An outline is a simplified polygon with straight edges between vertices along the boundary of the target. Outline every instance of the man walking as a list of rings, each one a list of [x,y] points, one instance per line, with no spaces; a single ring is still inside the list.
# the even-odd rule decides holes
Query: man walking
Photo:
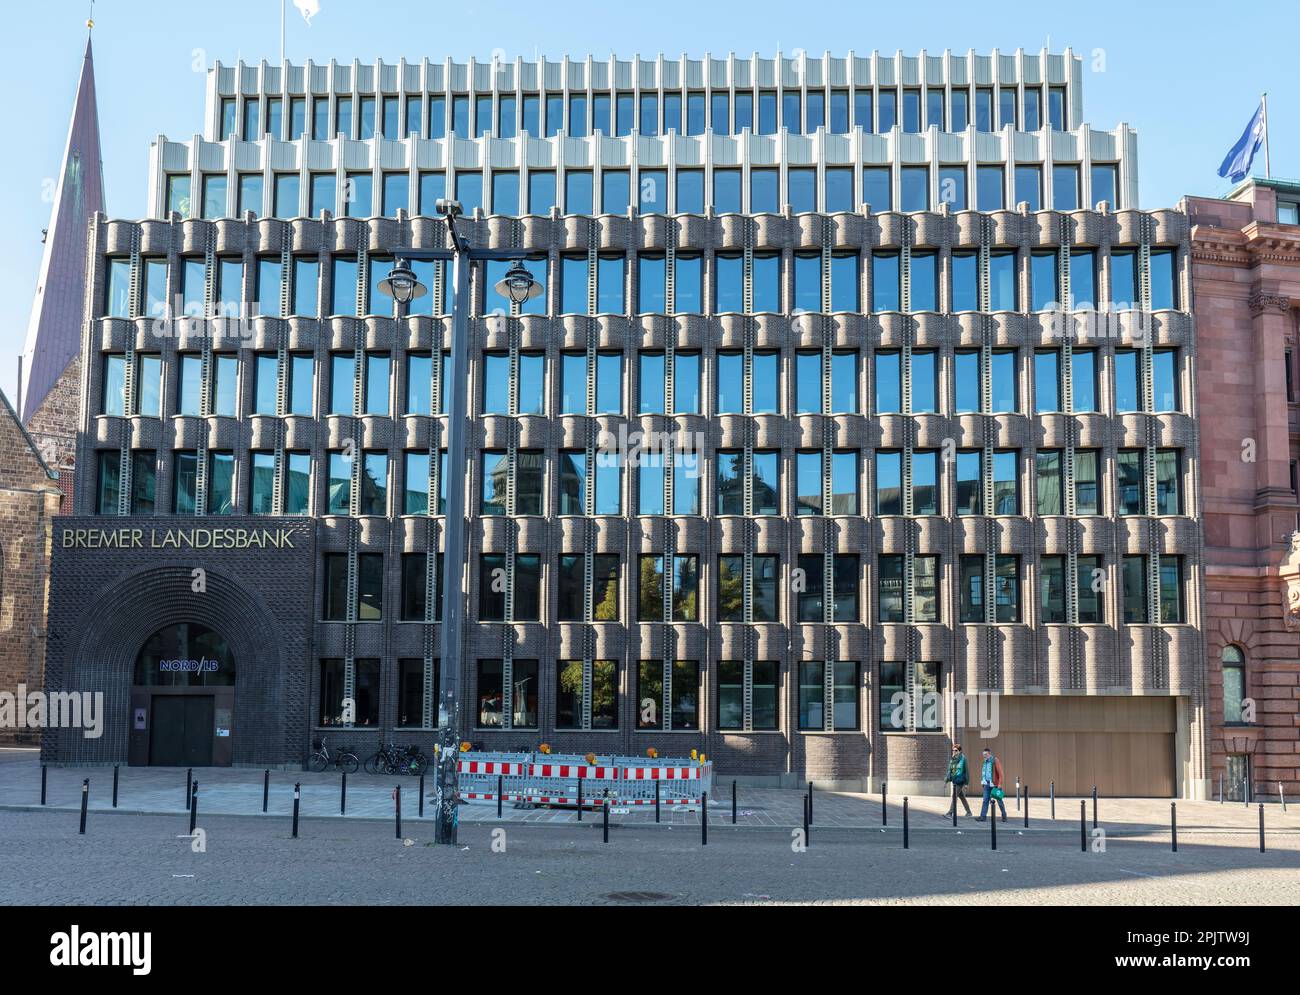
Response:
[[[1006,823],[1007,817],[1002,788],[1003,773],[1001,763],[991,751],[987,748],[982,750],[981,783],[983,793],[981,813],[976,821],[986,821],[986,815],[989,808],[991,799],[996,802],[1002,813],[1002,821]]]
[[[953,795],[953,801],[946,815],[950,818],[954,813],[957,799],[961,802],[968,817],[973,814],[966,797],[965,790],[969,780],[967,762],[960,744],[954,744],[945,783],[950,783],[954,786]]]

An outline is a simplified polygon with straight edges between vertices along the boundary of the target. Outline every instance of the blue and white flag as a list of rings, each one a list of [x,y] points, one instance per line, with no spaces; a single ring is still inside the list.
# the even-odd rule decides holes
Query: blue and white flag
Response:
[[[1249,175],[1254,156],[1264,143],[1266,132],[1266,122],[1264,105],[1262,101],[1240,138],[1227,154],[1218,172],[1221,177],[1225,177],[1235,183]]]

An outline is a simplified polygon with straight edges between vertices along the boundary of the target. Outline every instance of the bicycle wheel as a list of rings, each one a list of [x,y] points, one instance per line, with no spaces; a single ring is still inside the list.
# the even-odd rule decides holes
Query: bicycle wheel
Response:
[[[315,752],[310,758],[308,764],[308,769],[313,772],[319,773],[325,771],[329,763],[329,759],[321,752]]]
[[[411,759],[410,769],[412,774],[416,776],[422,775],[427,771],[428,765],[428,759],[422,754],[416,754]]]
[[[358,769],[360,765],[357,757],[351,753],[345,752],[338,755],[338,763],[341,769],[348,773],[355,773]]]
[[[385,754],[381,751],[371,755],[365,762],[365,769],[368,774],[381,774],[386,773],[387,767]]]

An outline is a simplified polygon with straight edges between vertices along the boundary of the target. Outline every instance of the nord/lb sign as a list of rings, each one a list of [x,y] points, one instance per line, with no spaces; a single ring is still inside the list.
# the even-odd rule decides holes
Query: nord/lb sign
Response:
[[[61,530],[61,544],[62,548],[87,549],[293,549],[293,529],[239,528],[235,527],[151,529],[125,528],[105,529],[65,528]]]

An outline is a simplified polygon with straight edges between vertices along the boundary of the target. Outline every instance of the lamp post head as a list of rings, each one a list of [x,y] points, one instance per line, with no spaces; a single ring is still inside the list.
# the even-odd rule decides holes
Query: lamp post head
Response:
[[[423,296],[427,292],[427,288],[419,282],[414,272],[404,259],[398,258],[386,278],[380,281],[378,287],[381,293],[392,298],[400,304],[406,304]]]
[[[544,287],[524,266],[521,260],[515,260],[503,278],[494,285],[496,292],[518,306],[529,300],[535,298],[544,292]]]

